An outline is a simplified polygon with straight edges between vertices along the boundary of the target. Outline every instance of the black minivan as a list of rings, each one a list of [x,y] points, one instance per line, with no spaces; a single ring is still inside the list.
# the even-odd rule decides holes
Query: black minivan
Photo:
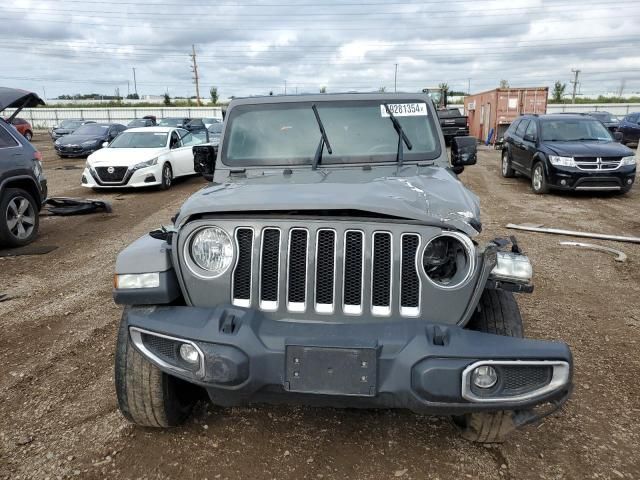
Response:
[[[35,93],[11,88],[0,87],[0,112],[9,107],[17,109],[7,122],[0,120],[0,247],[14,247],[26,245],[36,238],[39,225],[38,215],[47,195],[47,184],[41,161],[42,155],[9,123],[22,108],[33,107],[44,103]]]
[[[549,189],[628,192],[634,183],[636,174],[636,158],[633,150],[619,143],[620,133],[611,134],[601,122],[588,115],[576,114],[559,114],[537,115],[523,115],[513,122],[505,134],[504,139],[501,170],[504,177],[513,177],[516,172],[530,178],[533,191],[540,194],[547,193]]]

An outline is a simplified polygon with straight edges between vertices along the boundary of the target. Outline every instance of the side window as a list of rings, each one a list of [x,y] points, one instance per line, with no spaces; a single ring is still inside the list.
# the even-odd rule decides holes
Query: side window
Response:
[[[537,139],[537,125],[535,121],[531,119],[524,135],[529,137],[534,141],[538,140]]]
[[[507,131],[507,133],[511,134],[512,135],[514,134],[518,126],[521,121],[520,119],[516,119],[509,127]]]
[[[17,141],[13,137],[4,127],[0,126],[0,148],[4,148],[15,147],[19,145]]]
[[[521,122],[518,126],[515,132],[515,135],[521,138],[523,138],[529,122],[528,118],[521,121]]]
[[[180,145],[180,140],[176,132],[175,131],[171,133],[170,142],[170,146],[169,144],[170,149],[178,148]]]

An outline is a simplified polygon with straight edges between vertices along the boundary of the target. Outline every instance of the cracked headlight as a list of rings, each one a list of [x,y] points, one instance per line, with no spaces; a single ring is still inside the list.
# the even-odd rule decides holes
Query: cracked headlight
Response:
[[[132,167],[132,170],[136,170],[152,166],[157,165],[158,161],[158,157],[156,157],[152,159],[144,162],[141,162],[137,164]]]
[[[627,156],[622,158],[621,161],[621,166],[630,165],[636,165],[637,160],[635,155],[631,155],[633,156]]]
[[[549,160],[552,165],[557,166],[575,167],[576,165],[573,157],[565,157],[559,156],[549,155]]]
[[[475,264],[475,249],[473,243],[465,236],[452,232],[444,232],[429,241],[423,251],[422,262],[423,271],[429,280],[439,288],[456,288],[466,283],[474,272]]]
[[[233,258],[233,246],[230,236],[222,229],[215,226],[205,227],[195,232],[187,243],[189,250],[190,257],[197,268],[204,270],[207,277],[216,277],[222,275],[231,265]]]

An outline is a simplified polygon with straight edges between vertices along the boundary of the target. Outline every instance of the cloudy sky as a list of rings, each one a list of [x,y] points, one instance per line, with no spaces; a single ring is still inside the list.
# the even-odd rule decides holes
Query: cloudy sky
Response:
[[[159,95],[167,91],[173,96],[195,95],[188,53],[195,44],[201,79],[201,95],[206,96],[210,86],[216,85],[222,98],[259,94],[317,92],[322,85],[329,91],[369,91],[384,87],[393,92],[396,63],[398,91],[414,91],[446,81],[451,89],[476,92],[496,87],[502,78],[512,86],[551,86],[556,79],[567,83],[570,91],[571,69],[580,69],[580,91],[586,95],[618,91],[622,86],[625,93],[640,92],[640,2],[636,0],[597,1],[593,0],[519,0],[501,1],[447,0],[355,0],[333,1],[311,0],[145,0],[1,0],[0,8],[3,27],[0,36],[3,64],[0,70],[0,85],[31,89],[52,98],[61,94],[90,93],[113,94],[117,87],[122,95],[133,91],[133,67],[136,71],[138,93]]]

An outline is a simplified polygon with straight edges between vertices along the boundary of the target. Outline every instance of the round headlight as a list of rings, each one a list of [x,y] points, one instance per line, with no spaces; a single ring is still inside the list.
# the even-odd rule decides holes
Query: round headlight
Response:
[[[196,266],[208,272],[208,276],[218,276],[224,273],[228,269],[232,262],[233,256],[233,245],[231,239],[227,233],[219,227],[205,227],[193,235],[190,244],[190,251],[191,257]]]
[[[425,247],[422,261],[424,273],[430,281],[440,288],[454,288],[462,285],[469,279],[473,272],[475,263],[474,246],[469,237],[453,232],[445,232],[430,240]]]

